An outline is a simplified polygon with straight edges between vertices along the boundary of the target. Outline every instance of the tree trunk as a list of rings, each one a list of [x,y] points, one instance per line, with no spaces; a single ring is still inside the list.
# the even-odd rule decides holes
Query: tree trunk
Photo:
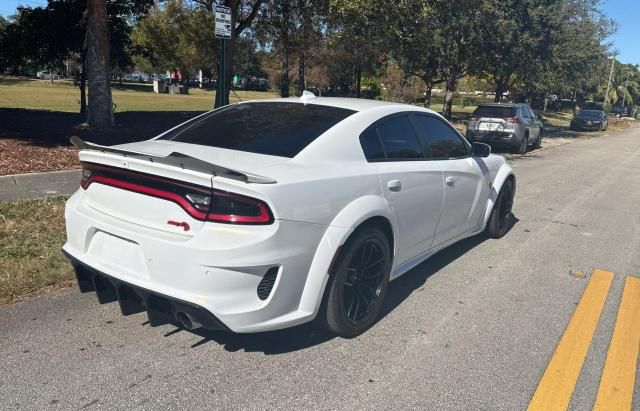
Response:
[[[362,71],[360,66],[359,65],[356,67],[355,76],[355,97],[360,99],[361,95],[361,83]]]
[[[496,85],[495,93],[494,102],[499,103],[501,100],[502,96],[504,92],[503,84],[499,82],[497,82]]]
[[[506,90],[506,80],[505,76],[500,76],[496,81],[496,85],[494,102],[498,103],[501,101],[502,97]]]
[[[108,128],[114,125],[109,73],[110,64],[109,60],[110,48],[109,33],[107,23],[107,9],[105,0],[87,0],[87,26],[86,31],[87,43],[87,53],[86,60],[89,91],[87,122],[91,128]]]
[[[443,115],[446,119],[451,120],[452,108],[456,86],[457,80],[456,76],[454,72],[452,72],[447,80],[446,85],[446,91],[444,104],[443,111]]]
[[[425,89],[424,100],[424,106],[425,108],[429,108],[431,104],[432,91],[433,87],[433,77],[429,77],[424,79],[426,85]]]
[[[282,4],[282,19],[283,23],[280,33],[281,61],[281,72],[280,93],[281,97],[290,97],[289,88],[290,84],[289,75],[289,51],[290,47],[289,40],[289,32],[290,6],[288,1],[284,1]]]
[[[86,120],[87,110],[86,85],[86,50],[81,51],[81,65],[82,65],[81,69],[79,86],[80,90],[80,113]]]
[[[289,77],[288,52],[285,47],[285,49],[283,52],[284,55],[281,62],[281,72],[280,93],[281,97],[286,98],[284,97],[289,97],[289,88],[290,84]]]
[[[301,50],[299,55],[298,78],[298,91],[297,89],[298,96],[301,96],[306,88],[305,83],[305,55],[304,50]]]

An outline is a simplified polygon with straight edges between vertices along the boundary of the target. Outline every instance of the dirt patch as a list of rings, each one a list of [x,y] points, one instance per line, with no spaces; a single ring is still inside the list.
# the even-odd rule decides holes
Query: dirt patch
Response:
[[[82,118],[79,114],[62,112],[20,109],[0,109],[0,175],[52,171],[73,169],[79,167],[76,150],[69,144],[69,137],[77,136],[87,141],[105,145],[119,144],[149,139],[170,128],[200,114],[200,112],[134,112],[116,113],[116,127],[108,131],[92,130],[82,124]]]
[[[27,173],[66,170],[77,168],[80,166],[76,148],[69,146],[47,146],[35,145],[25,141],[8,139],[0,139],[0,175],[7,175]]]

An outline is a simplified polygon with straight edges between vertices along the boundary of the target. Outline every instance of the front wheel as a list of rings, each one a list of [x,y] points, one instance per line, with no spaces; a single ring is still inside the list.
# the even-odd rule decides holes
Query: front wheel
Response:
[[[324,311],[324,325],[332,332],[342,337],[351,338],[358,336],[374,324],[380,312],[388,286],[391,267],[392,254],[389,242],[381,230],[373,226],[367,226],[357,230],[348,241],[340,256],[339,263],[329,288]]]
[[[498,239],[504,236],[508,230],[510,226],[512,215],[512,210],[514,195],[515,195],[513,181],[509,179],[505,181],[505,182],[497,198],[485,230],[487,236]]]

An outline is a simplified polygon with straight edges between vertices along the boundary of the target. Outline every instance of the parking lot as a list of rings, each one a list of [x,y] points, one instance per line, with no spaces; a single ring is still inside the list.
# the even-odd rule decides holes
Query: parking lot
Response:
[[[625,285],[629,276],[640,277],[640,128],[635,128],[509,159],[518,179],[514,212],[517,222],[502,241],[473,237],[441,252],[391,284],[382,319],[364,335],[352,340],[335,338],[307,326],[272,333],[245,335],[180,330],[172,326],[150,327],[144,314],[122,317],[116,304],[99,306],[93,294],[79,294],[77,287],[32,298],[0,308],[0,395],[5,409],[156,408],[316,408],[525,409],[531,403],[532,409],[593,408],[600,387],[635,390],[633,409],[639,409],[640,382],[630,373],[637,325],[637,287]],[[628,358],[626,371],[602,373],[608,356]],[[618,316],[617,338],[611,341]],[[581,351],[585,362],[580,366]]]

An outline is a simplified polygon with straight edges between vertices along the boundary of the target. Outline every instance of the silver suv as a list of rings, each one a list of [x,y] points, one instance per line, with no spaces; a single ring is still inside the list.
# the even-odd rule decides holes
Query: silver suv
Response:
[[[529,147],[540,148],[543,130],[543,124],[527,104],[512,104],[492,103],[479,105],[469,118],[467,126],[466,137],[469,142],[477,141],[488,144],[494,147],[499,146],[507,146],[518,153],[525,154]]]

